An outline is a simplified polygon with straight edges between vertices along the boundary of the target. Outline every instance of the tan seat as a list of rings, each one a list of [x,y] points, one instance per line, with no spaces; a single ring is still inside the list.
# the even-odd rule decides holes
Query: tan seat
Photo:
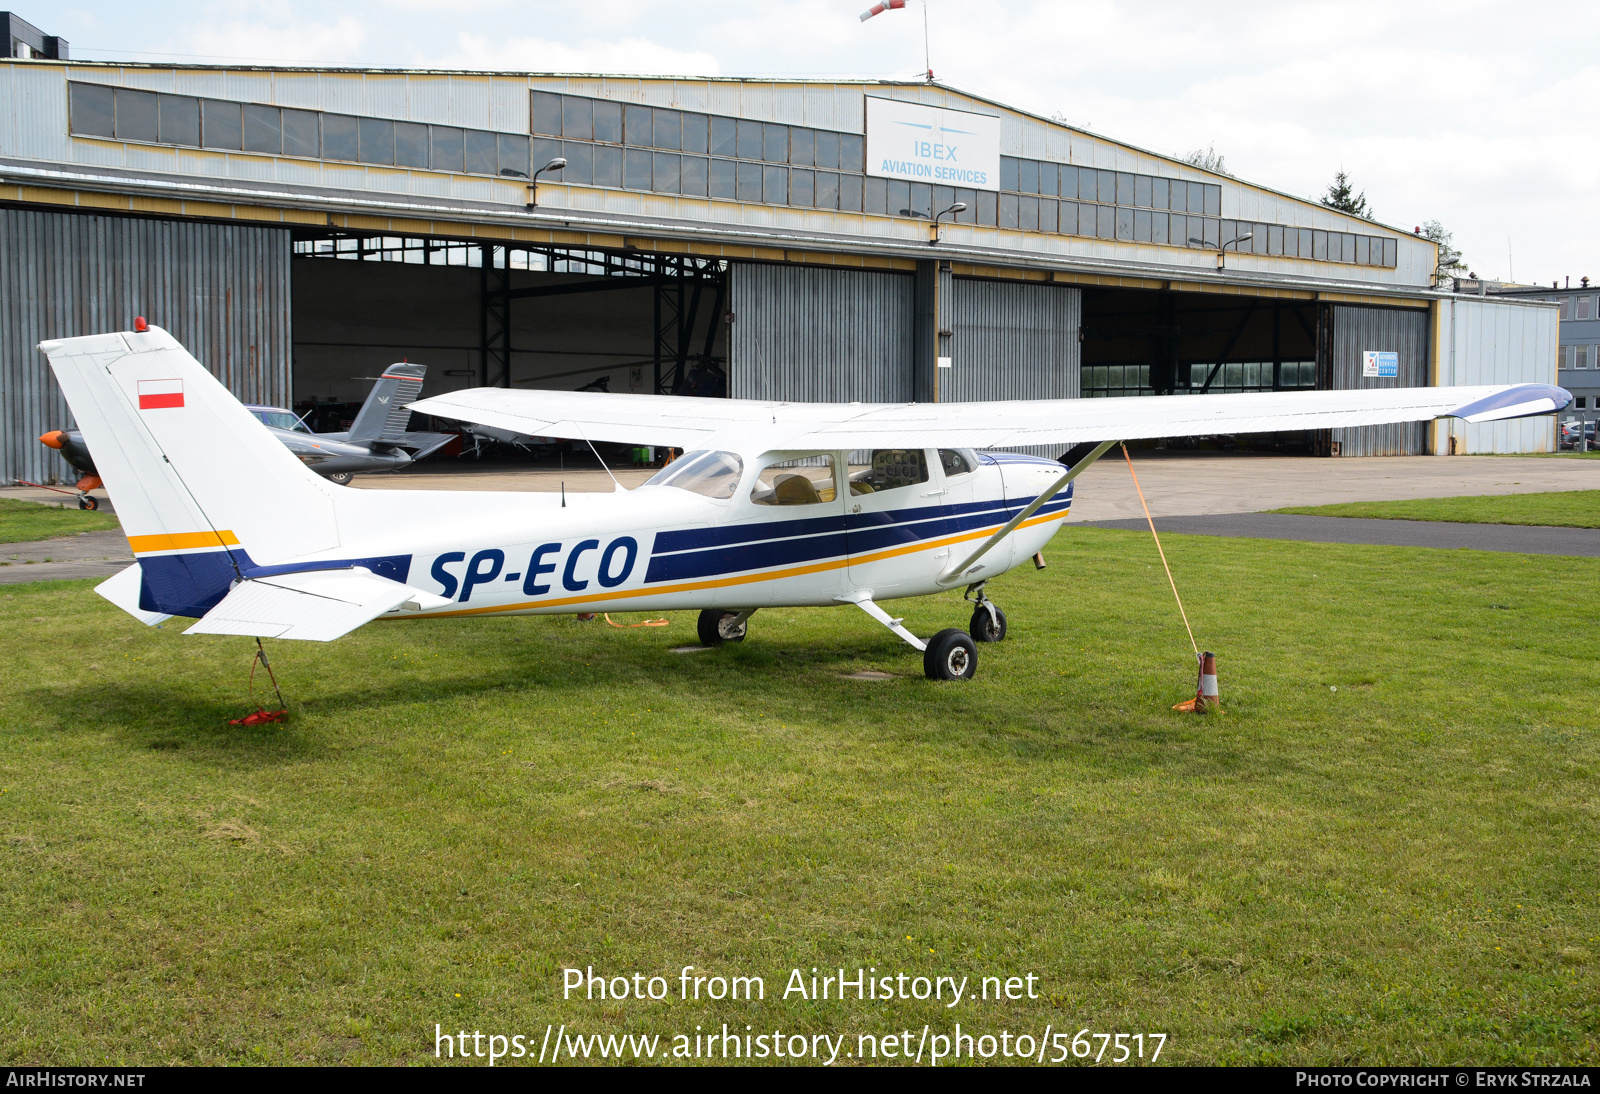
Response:
[[[774,486],[774,493],[776,504],[783,505],[794,505],[817,504],[822,500],[812,482],[805,476],[791,473],[777,479]]]

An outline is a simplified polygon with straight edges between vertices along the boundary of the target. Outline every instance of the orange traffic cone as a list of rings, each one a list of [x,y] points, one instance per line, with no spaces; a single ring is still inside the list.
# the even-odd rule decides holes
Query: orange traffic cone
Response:
[[[1175,704],[1172,709],[1191,713],[1223,712],[1220,702],[1214,653],[1207,651],[1201,657],[1196,695],[1194,699]]]

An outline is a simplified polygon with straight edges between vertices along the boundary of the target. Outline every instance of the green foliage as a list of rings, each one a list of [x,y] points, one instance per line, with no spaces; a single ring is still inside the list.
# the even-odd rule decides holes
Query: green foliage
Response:
[[[108,512],[78,510],[74,502],[40,503],[23,500],[0,498],[0,543],[24,542],[76,534],[80,532],[114,530],[120,527],[117,518]]]
[[[1358,195],[1354,194],[1346,173],[1342,169],[1336,173],[1335,179],[1321,200],[1322,204],[1335,210],[1370,220],[1374,219],[1375,215],[1366,202],[1364,191]]]
[[[1462,253],[1453,247],[1453,233],[1445,229],[1441,222],[1435,219],[1425,222],[1422,226],[1422,236],[1438,244],[1438,262],[1435,276],[1436,282],[1446,278],[1458,276],[1467,269]]]
[[[1224,156],[1215,151],[1214,145],[1209,145],[1204,149],[1197,149],[1182,158],[1182,161],[1208,171],[1233,177],[1233,173],[1227,170]]]
[[[143,628],[75,582],[0,588],[0,1056],[6,1063],[431,1062],[435,1027],[541,1035],[548,1021],[582,1032],[672,1032],[729,1026],[849,1034],[917,1029],[1165,1031],[1172,1063],[1592,1064],[1600,1059],[1597,740],[1593,710],[1600,665],[1570,627],[1574,601],[1594,588],[1592,560],[1172,536],[1163,539],[1203,646],[1218,652],[1225,715],[1197,717],[1169,709],[1195,689],[1193,657],[1148,535],[1078,528],[1056,537],[1046,572],[1016,572],[990,585],[1012,628],[968,684],[927,683],[917,655],[852,608],[760,611],[743,646],[692,654],[693,614],[673,613],[670,627],[620,630],[565,618],[460,619],[369,626],[337,643],[267,643],[294,713],[287,725],[240,728],[252,642]],[[783,1002],[789,968],[971,975],[1039,973],[1042,998],[1001,1004]],[[563,1002],[561,968],[764,975],[764,1004]],[[955,594],[894,604],[919,634],[965,623],[968,608]],[[846,678],[864,668],[897,674],[887,682]]]
[[[1346,503],[1282,508],[1272,512],[1337,517],[1361,517],[1410,520],[1600,528],[1600,490],[1545,493]]]

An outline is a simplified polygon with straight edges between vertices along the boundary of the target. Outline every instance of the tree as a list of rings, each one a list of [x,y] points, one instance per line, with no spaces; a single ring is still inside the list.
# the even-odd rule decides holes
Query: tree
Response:
[[[1448,278],[1457,276],[1467,268],[1462,253],[1452,246],[1453,234],[1445,229],[1439,220],[1429,220],[1422,227],[1422,236],[1438,244],[1438,264],[1435,274],[1435,284],[1439,283]]]
[[[1353,189],[1345,172],[1341,169],[1337,172],[1334,182],[1329,186],[1327,194],[1320,200],[1322,204],[1333,209],[1373,221],[1375,214],[1366,202],[1364,191],[1358,195],[1352,193]]]
[[[1208,171],[1233,177],[1232,173],[1227,170],[1224,156],[1215,152],[1214,145],[1209,145],[1204,150],[1197,149],[1182,158],[1182,161]]]

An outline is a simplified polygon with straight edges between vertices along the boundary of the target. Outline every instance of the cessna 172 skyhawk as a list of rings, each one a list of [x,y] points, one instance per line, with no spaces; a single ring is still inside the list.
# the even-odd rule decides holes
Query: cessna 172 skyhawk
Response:
[[[413,410],[536,435],[678,447],[686,453],[640,488],[608,494],[358,491],[326,483],[303,465],[169,334],[150,329],[41,342],[100,469],[138,561],[96,591],[149,625],[175,615],[199,619],[185,632],[329,641],[373,619],[700,609],[700,637],[708,644],[743,639],[750,614],[767,606],[853,605],[920,650],[930,679],[970,678],[977,667],[973,635],[949,628],[923,643],[878,603],[963,587],[976,598],[975,638],[1002,639],[1005,617],[982,596],[984,583],[1039,552],[1069,513],[1072,479],[1117,440],[1378,424],[1454,416],[1481,422],[1557,411],[1571,400],[1560,387],[1530,385],[919,405],[807,404],[604,393],[471,389],[412,403]],[[1024,444],[1078,446],[1067,463],[975,450]],[[852,470],[849,454],[864,451],[871,457]]]

